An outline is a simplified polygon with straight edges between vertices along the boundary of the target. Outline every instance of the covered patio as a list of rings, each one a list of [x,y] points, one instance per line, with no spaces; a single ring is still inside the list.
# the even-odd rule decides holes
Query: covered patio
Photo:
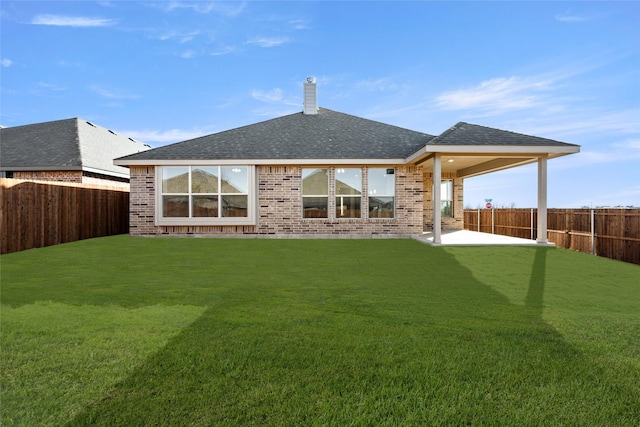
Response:
[[[580,146],[543,138],[461,122],[429,141],[422,149],[416,152],[407,159],[409,163],[420,165],[433,176],[433,229],[425,235],[426,242],[436,245],[451,245],[455,244],[474,245],[503,244],[547,244],[547,163],[549,159],[579,152]],[[523,165],[537,163],[537,185],[538,237],[535,241],[461,230],[446,231],[442,229],[441,204],[441,182],[444,173],[463,179]]]

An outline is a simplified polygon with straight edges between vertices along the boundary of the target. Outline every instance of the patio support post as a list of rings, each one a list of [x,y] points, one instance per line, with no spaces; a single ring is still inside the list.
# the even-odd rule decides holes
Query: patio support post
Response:
[[[537,223],[538,227],[537,238],[537,243],[545,244],[548,242],[547,237],[547,157],[542,156],[538,158],[538,212]]]
[[[441,244],[441,156],[439,153],[435,153],[433,167],[433,234],[434,238],[433,240],[434,244]]]

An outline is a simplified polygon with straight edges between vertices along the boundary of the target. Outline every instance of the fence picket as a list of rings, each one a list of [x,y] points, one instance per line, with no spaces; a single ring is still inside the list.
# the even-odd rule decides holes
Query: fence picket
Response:
[[[127,190],[95,185],[27,181],[2,178],[0,183],[0,253],[2,254],[89,238],[128,233],[129,194]]]
[[[547,209],[548,240],[557,246],[631,263],[640,264],[640,208],[627,209],[610,208],[592,209],[557,209]],[[464,228],[468,230],[488,232],[492,224],[496,234],[535,239],[537,234],[536,225],[537,209],[476,209],[464,211]]]

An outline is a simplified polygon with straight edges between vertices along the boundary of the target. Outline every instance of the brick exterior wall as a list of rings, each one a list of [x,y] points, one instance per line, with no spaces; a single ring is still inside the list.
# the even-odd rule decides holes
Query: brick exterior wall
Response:
[[[367,219],[368,201],[366,196],[362,199],[363,218],[355,219],[334,219],[335,201],[329,198],[329,219],[302,219],[301,177],[302,166],[257,166],[256,170],[258,186],[257,217],[257,225],[245,226],[155,226],[155,167],[142,167],[132,166],[130,170],[131,186],[130,211],[130,234],[136,236],[173,235],[179,236],[198,235],[230,235],[290,237],[303,236],[340,236],[361,237],[384,236],[406,236],[422,234],[423,228],[423,178],[421,170],[414,166],[397,166],[395,174],[396,182],[395,219]],[[367,169],[363,168],[363,183],[367,182]],[[335,170],[329,167],[331,178]],[[329,179],[331,187],[334,179]],[[366,195],[366,187],[362,193]]]
[[[441,179],[453,179],[453,210],[454,214],[453,218],[441,218],[442,230],[462,230],[464,226],[463,178],[456,178],[454,174],[443,173]],[[432,193],[433,187],[433,177],[432,173],[424,172],[423,189],[424,202],[423,217],[425,230],[433,230],[433,197]]]
[[[82,183],[82,171],[15,171],[12,178],[17,179],[38,181],[59,182]]]
[[[33,181],[58,182],[73,183],[80,183],[114,187],[116,188],[128,190],[129,188],[129,183],[111,180],[107,178],[103,178],[90,176],[83,176],[82,171],[15,171],[12,178],[17,179]]]
[[[130,190],[130,183],[111,180],[104,178],[93,177],[87,176],[82,176],[82,183],[87,184],[92,184],[104,186],[108,186],[125,190]]]

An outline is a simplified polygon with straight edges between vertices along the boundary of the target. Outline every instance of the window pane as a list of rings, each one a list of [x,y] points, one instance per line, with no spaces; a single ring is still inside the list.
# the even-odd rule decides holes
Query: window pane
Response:
[[[302,195],[328,195],[328,173],[327,169],[302,169]]]
[[[189,203],[188,196],[163,196],[163,217],[189,217]]]
[[[303,197],[303,218],[327,218],[328,208],[328,197]]]
[[[390,174],[386,172],[394,172],[394,168],[370,168],[368,171],[368,188],[369,196],[375,197],[376,196],[395,196],[395,174]]]
[[[453,181],[451,180],[443,180],[441,183],[441,200],[445,200],[449,201],[453,200]]]
[[[163,166],[162,171],[163,176],[162,189],[162,193],[188,193],[188,176],[189,170],[187,166]]]
[[[218,166],[196,166],[192,167],[191,176],[192,193],[218,193]]]
[[[369,218],[394,218],[394,197],[369,197]]]
[[[248,194],[248,168],[245,166],[225,166],[221,168],[221,193],[237,193]]]
[[[453,217],[452,212],[452,202],[450,201],[441,201],[441,216],[444,218],[449,218]]]
[[[335,195],[360,195],[362,190],[362,176],[361,169],[357,168],[335,168]]]
[[[244,195],[227,195],[221,197],[222,211],[222,217],[247,217],[247,207],[248,197]]]
[[[361,218],[361,197],[354,197],[336,196],[336,218]]]
[[[212,196],[193,196],[192,201],[193,217],[218,217],[218,196],[210,195]]]

